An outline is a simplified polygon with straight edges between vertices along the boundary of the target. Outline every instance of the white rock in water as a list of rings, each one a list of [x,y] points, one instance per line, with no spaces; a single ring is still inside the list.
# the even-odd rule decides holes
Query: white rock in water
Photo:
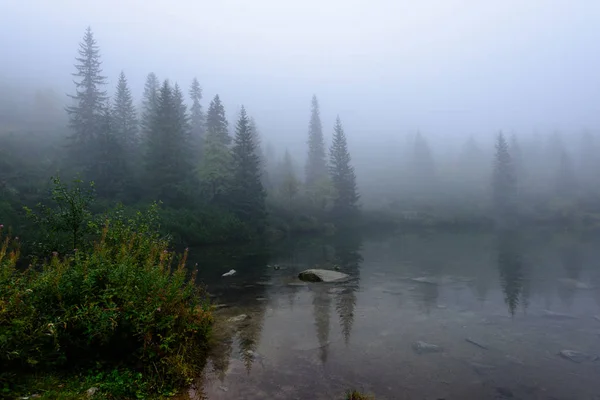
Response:
[[[597,356],[588,354],[577,351],[571,350],[563,350],[559,352],[560,356],[571,361],[578,363],[588,362],[592,362],[597,360],[600,358]]]
[[[431,344],[422,341],[418,341],[413,345],[413,349],[419,354],[433,353],[442,352],[443,348],[442,347],[437,345]]]
[[[300,280],[311,282],[332,282],[341,280],[345,279],[349,277],[349,275],[336,271],[331,270],[315,269],[309,269],[304,271],[300,272],[298,276]]]
[[[435,278],[427,277],[420,277],[416,278],[411,278],[411,280],[415,282],[431,284],[435,284],[435,285],[439,283]]]
[[[249,318],[250,317],[246,314],[242,314],[235,317],[232,317],[227,320],[229,322],[236,323],[241,322]]]
[[[572,289],[590,290],[595,288],[593,286],[589,284],[575,279],[567,278],[561,278],[557,280],[562,284]]]
[[[222,277],[225,277],[234,275],[237,272],[233,269],[228,272],[223,274]]]
[[[544,310],[544,317],[548,318],[557,319],[575,319],[578,317],[569,314],[559,313],[548,310]]]

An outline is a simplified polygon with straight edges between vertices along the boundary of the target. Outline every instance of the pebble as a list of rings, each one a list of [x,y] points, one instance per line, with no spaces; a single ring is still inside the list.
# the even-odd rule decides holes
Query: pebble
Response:
[[[417,341],[413,346],[414,351],[420,354],[435,353],[444,351],[442,350],[444,349],[440,346],[428,343],[421,341]]]
[[[559,352],[559,356],[563,358],[567,359],[576,363],[591,362],[598,360],[599,356],[592,355],[577,351],[571,350],[563,350]]]

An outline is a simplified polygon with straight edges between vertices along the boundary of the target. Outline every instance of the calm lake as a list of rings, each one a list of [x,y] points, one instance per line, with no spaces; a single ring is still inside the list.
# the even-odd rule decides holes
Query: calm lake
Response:
[[[195,249],[190,257],[199,264],[199,279],[207,285],[217,309],[217,344],[195,396],[216,399],[341,399],[351,387],[374,395],[379,399],[600,399],[600,361],[595,360],[600,353],[600,249],[598,238],[580,238],[556,232],[508,232],[500,234],[486,233],[430,233],[400,234],[375,238],[341,235],[326,239],[293,241],[266,251]],[[296,277],[301,270],[314,267],[339,270],[350,275],[350,279],[340,283],[302,283]],[[232,268],[238,272],[233,276],[221,277]]]

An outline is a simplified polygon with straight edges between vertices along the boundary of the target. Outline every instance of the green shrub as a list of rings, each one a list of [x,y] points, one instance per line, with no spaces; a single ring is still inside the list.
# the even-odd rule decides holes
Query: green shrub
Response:
[[[375,399],[371,396],[366,395],[354,390],[348,392],[346,396],[346,400],[373,400]]]
[[[89,207],[95,200],[93,181],[86,185],[81,179],[74,179],[69,186],[65,184],[58,177],[51,177],[52,185],[49,202],[51,206],[42,203],[38,203],[35,211],[27,206],[23,207],[28,218],[35,224],[35,234],[33,240],[29,241],[30,245],[29,251],[37,255],[46,254],[52,251],[66,252],[84,246],[94,232],[93,217]]]
[[[18,243],[0,234],[0,380],[10,381],[10,374],[16,371],[31,372],[58,369],[74,370],[81,368],[124,366],[143,374],[143,379],[149,383],[144,389],[155,391],[188,383],[201,372],[204,365],[206,348],[212,320],[205,294],[195,283],[194,276],[188,278],[185,266],[187,252],[179,257],[168,250],[168,242],[142,221],[152,219],[139,217],[139,221],[107,220],[101,236],[88,251],[75,251],[66,257],[54,252],[50,260],[39,268],[32,266],[22,272],[15,267],[19,258]]]
[[[161,219],[164,223],[163,227],[164,231],[170,232],[176,242],[188,245],[219,244],[221,243],[242,242],[253,239],[253,233],[243,222],[232,213],[215,207],[205,207],[207,208],[192,210],[168,208],[161,210]]]

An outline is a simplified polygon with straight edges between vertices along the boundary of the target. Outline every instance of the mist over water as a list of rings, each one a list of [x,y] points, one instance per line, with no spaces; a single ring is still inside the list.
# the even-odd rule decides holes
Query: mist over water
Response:
[[[592,399],[599,391],[597,361],[575,362],[560,356],[561,350],[572,349],[594,356],[600,352],[598,337],[600,323],[594,316],[600,312],[600,276],[597,270],[596,238],[584,239],[538,232],[495,234],[451,233],[405,234],[382,238],[337,237],[327,241],[296,242],[274,251],[271,256],[239,258],[234,262],[204,260],[203,278],[211,289],[217,303],[229,305],[218,312],[224,319],[246,313],[250,319],[225,334],[226,352],[221,347],[204,376],[207,398],[223,399],[244,398],[303,398],[328,399],[352,386],[386,399],[451,398]],[[352,279],[338,284],[301,284],[293,277],[302,269],[315,266],[327,267],[339,263]],[[413,346],[420,341],[440,347],[439,352],[417,353]],[[224,279],[219,274],[232,267],[240,271],[240,275]]]
[[[215,399],[332,399],[353,387],[374,394],[379,399],[597,399],[600,362],[600,274],[597,245],[600,232],[600,56],[600,1],[510,0],[495,4],[464,0],[391,1],[373,0],[283,2],[268,0],[78,2],[67,0],[4,0],[0,7],[0,224],[23,236],[23,253],[32,258],[74,252],[74,243],[92,243],[99,220],[109,215],[133,216],[158,201],[156,229],[177,248],[191,248],[190,261],[217,308],[214,346],[206,369],[189,393]],[[33,223],[24,209],[56,203],[49,177],[59,175],[77,189],[93,184],[94,199],[72,238],[68,228]],[[350,277],[334,284],[299,282],[298,273],[308,268],[339,270]]]

